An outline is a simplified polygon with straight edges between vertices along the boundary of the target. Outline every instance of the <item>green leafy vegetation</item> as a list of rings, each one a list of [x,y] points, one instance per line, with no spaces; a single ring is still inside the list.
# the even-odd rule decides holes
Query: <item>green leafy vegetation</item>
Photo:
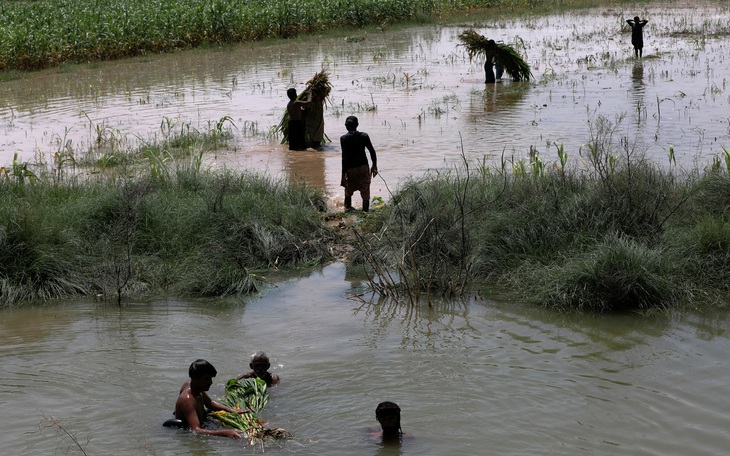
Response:
[[[705,303],[727,304],[730,268],[730,174],[721,166],[676,175],[674,168],[665,168],[645,160],[640,151],[629,146],[625,138],[613,138],[619,124],[600,117],[586,147],[578,152],[583,164],[571,167],[564,149],[559,151],[560,162],[544,163],[536,153],[529,161],[505,162],[497,168],[466,162],[450,170],[414,179],[402,186],[382,212],[372,234],[360,237],[359,260],[367,267],[373,287],[382,294],[401,300],[423,299],[433,293],[457,296],[477,290],[511,290],[520,297],[559,310],[644,311]]]
[[[245,431],[245,436],[250,444],[261,443],[268,438],[276,439],[287,438],[292,436],[289,432],[283,429],[266,427],[266,423],[257,416],[267,405],[269,396],[266,382],[258,378],[250,378],[238,380],[234,378],[229,380],[226,385],[224,397],[219,399],[221,403],[229,407],[238,409],[247,408],[251,413],[240,414],[221,411],[212,412],[212,417],[224,426]]]
[[[167,141],[143,146],[145,153],[132,149],[122,161],[127,165],[103,168],[92,160],[82,169],[76,165],[80,160],[69,160],[61,167],[46,168],[14,162],[13,169],[0,169],[0,305],[11,305],[26,301],[54,299],[77,295],[93,295],[120,300],[123,294],[162,291],[203,296],[227,296],[255,291],[265,272],[314,264],[327,260],[330,255],[326,245],[331,233],[322,225],[319,211],[326,206],[322,193],[302,184],[293,184],[261,175],[223,170],[213,171],[201,166],[202,152],[215,134],[191,131],[173,138],[186,144],[184,155],[178,155]],[[170,157],[166,159],[150,159],[146,157]]]

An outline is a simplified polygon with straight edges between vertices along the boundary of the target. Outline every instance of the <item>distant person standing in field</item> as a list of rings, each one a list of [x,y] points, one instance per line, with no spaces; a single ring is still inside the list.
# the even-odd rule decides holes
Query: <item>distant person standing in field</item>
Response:
[[[362,209],[364,213],[369,211],[371,178],[378,174],[376,152],[367,133],[357,131],[358,119],[354,116],[349,116],[344,123],[348,132],[340,138],[342,153],[342,169],[341,186],[345,188],[344,206],[346,211],[352,211],[352,196],[355,191],[359,191],[363,201]],[[365,150],[369,151],[372,164],[370,168]]]
[[[635,53],[635,57],[639,58],[642,57],[643,51],[643,27],[649,22],[646,19],[642,20],[637,16],[632,19],[625,21],[632,27],[632,37],[631,41],[634,48]]]

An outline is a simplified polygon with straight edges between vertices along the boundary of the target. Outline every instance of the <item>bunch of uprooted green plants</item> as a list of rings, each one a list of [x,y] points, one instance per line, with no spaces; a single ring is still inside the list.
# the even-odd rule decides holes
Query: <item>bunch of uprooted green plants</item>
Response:
[[[501,166],[472,165],[465,159],[460,167],[407,182],[393,197],[390,204],[381,212],[371,233],[359,236],[358,259],[369,273],[371,286],[382,296],[410,303],[429,301],[433,294],[457,296],[486,289],[560,310],[625,311],[645,311],[703,304],[728,304],[730,300],[730,168],[730,155],[727,151],[704,170],[678,173],[672,166],[664,167],[646,160],[640,150],[625,139],[614,139],[617,124],[599,117],[588,145],[572,160],[562,148],[556,146],[559,159],[547,165],[535,152],[529,159],[510,162],[503,159]]]
[[[52,170],[43,171],[27,163],[14,162],[11,167],[0,169],[0,307],[28,301],[45,300],[80,295],[95,295],[120,301],[123,295],[162,292],[218,297],[255,291],[266,271],[316,264],[331,257],[326,246],[331,233],[323,226],[319,213],[325,206],[324,197],[319,190],[260,175],[206,169],[202,164],[202,152],[190,154],[188,159],[177,159],[171,143],[143,145],[145,160],[132,160],[133,164],[112,168],[67,170],[54,163]],[[183,141],[185,150],[205,144],[196,131],[193,142]],[[136,149],[129,154],[141,154]]]

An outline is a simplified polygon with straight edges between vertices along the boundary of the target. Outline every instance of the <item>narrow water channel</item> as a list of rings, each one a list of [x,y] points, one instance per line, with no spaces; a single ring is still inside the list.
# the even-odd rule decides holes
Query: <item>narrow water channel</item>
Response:
[[[363,285],[341,262],[313,272],[281,282],[264,294],[239,303],[186,302],[172,299],[130,303],[120,309],[113,304],[81,301],[64,305],[3,311],[0,315],[0,351],[4,365],[0,377],[0,401],[7,416],[0,435],[5,454],[79,454],[70,440],[48,429],[38,430],[43,417],[52,417],[79,440],[88,455],[233,455],[262,453],[262,448],[245,448],[241,441],[198,437],[184,431],[163,428],[190,363],[199,356],[210,360],[220,371],[210,394],[221,395],[225,380],[246,370],[249,354],[262,349],[272,357],[272,370],[282,377],[281,385],[273,388],[263,418],[296,434],[296,439],[264,448],[268,455],[453,455],[476,454],[515,455],[723,455],[730,446],[730,400],[727,389],[730,320],[727,314],[662,318],[557,314],[535,307],[481,300],[412,308],[364,302],[348,297]],[[382,400],[396,401],[402,409],[402,426],[407,436],[399,447],[385,447],[367,431],[377,427],[373,409]]]

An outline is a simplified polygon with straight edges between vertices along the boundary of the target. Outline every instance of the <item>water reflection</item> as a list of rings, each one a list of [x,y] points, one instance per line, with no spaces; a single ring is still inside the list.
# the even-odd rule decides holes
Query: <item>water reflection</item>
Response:
[[[401,440],[395,441],[384,441],[379,444],[377,450],[374,454],[377,456],[399,456],[403,454],[403,450]]]
[[[311,186],[322,189],[327,188],[325,173],[326,168],[325,163],[325,153],[321,151],[309,149],[305,151],[291,151],[287,150],[285,164],[287,174],[291,182],[305,182]]]
[[[634,95],[638,97],[643,97],[645,89],[644,84],[644,68],[643,61],[640,59],[633,63],[632,74],[632,87]]]
[[[502,115],[508,115],[512,110],[520,108],[525,96],[529,93],[530,85],[523,82],[522,82],[495,84],[486,88],[483,92],[484,112],[490,114],[498,111]]]

